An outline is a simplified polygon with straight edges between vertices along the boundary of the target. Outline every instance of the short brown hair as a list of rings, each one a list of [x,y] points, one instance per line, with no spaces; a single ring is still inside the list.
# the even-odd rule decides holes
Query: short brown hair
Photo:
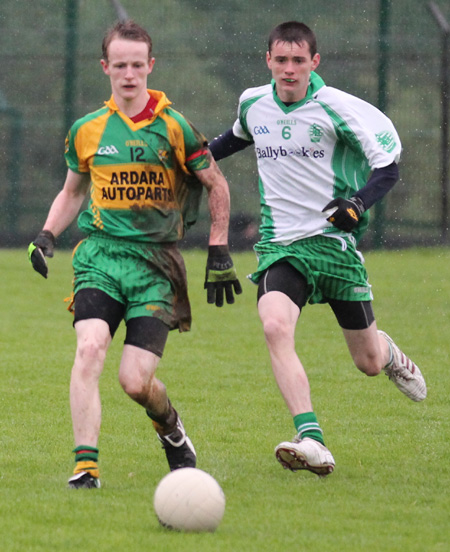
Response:
[[[298,44],[305,42],[309,45],[310,53],[312,58],[317,52],[317,43],[315,34],[308,26],[303,23],[295,21],[290,21],[281,24],[274,28],[269,35],[268,45],[268,49],[270,53],[273,44],[278,41],[292,43],[294,42]]]
[[[126,21],[121,21],[117,23],[107,31],[103,39],[102,46],[102,57],[106,62],[108,59],[108,47],[113,39],[118,38],[146,43],[148,46],[149,59],[152,53],[152,41],[150,36],[146,30],[132,20],[128,20]]]

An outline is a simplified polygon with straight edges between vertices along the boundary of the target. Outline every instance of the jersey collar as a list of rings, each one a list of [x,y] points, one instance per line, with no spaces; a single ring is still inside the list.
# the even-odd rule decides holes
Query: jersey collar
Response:
[[[149,93],[151,97],[158,101],[154,109],[154,117],[156,117],[161,111],[167,107],[172,103],[167,97],[164,92],[161,91],[148,89],[148,93]],[[113,94],[108,101],[105,101],[105,105],[111,110],[121,113],[114,99]]]
[[[276,84],[273,78],[271,82],[273,91],[273,96],[275,101],[284,112],[288,113],[302,106],[312,99],[313,95],[321,88],[326,85],[321,77],[315,72],[311,72],[310,79],[310,83],[309,83],[306,96],[303,99],[288,106],[281,101],[278,96],[276,90]]]

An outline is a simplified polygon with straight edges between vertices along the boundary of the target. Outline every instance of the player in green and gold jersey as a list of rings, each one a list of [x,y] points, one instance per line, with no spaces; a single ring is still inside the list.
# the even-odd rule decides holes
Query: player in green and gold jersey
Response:
[[[190,330],[191,316],[184,263],[176,244],[196,219],[202,188],[207,190],[211,224],[205,284],[208,302],[222,307],[224,293],[228,303],[234,303],[233,291],[240,294],[241,289],[228,249],[229,192],[227,183],[209,152],[205,138],[172,105],[163,92],[147,89],[147,79],[154,66],[151,37],[133,21],[118,23],[105,35],[101,62],[104,72],[110,79],[112,95],[103,108],[76,121],[67,136],[65,153],[68,169],[65,185],[53,202],[43,229],[29,248],[29,256],[34,268],[46,278],[48,270],[45,257],[52,257],[56,238],[66,229],[79,213],[85,197],[90,190],[89,206],[78,216],[78,225],[87,237],[76,247],[73,258],[74,278],[74,325],[77,337],[77,349],[71,377],[70,396],[75,446],[75,471],[68,484],[72,488],[100,488],[98,464],[98,442],[101,420],[101,405],[98,385],[107,350],[121,320],[125,321],[127,329],[119,373],[119,380],[125,392],[145,409],[152,421],[165,452],[171,470],[196,466],[196,453],[179,417],[168,398],[165,386],[155,375],[170,329]]]

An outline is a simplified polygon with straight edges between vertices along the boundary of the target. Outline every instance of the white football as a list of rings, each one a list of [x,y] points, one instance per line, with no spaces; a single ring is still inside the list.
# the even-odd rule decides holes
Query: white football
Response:
[[[161,525],[172,530],[185,531],[205,531],[214,532],[223,518],[225,507],[225,496],[218,482],[209,474],[199,469],[187,467],[175,470],[166,475],[157,486],[154,496],[154,508],[158,519]]]

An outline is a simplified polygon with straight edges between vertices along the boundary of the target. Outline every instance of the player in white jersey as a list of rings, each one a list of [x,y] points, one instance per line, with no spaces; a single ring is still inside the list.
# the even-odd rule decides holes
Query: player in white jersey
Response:
[[[295,349],[294,337],[296,325],[305,303],[329,303],[342,330],[353,361],[359,370],[370,377],[384,371],[402,392],[415,402],[426,398],[426,384],[418,367],[401,352],[389,336],[377,329],[371,303],[372,295],[366,271],[356,245],[368,223],[368,209],[385,195],[397,181],[401,146],[399,137],[391,121],[375,107],[358,98],[326,85],[315,72],[320,62],[314,33],[303,23],[292,21],[277,26],[270,34],[266,59],[273,76],[271,84],[246,90],[240,97],[238,117],[232,128],[212,141],[209,147],[217,161],[254,143],[258,167],[261,202],[261,238],[255,247],[258,258],[258,268],[251,278],[258,286],[258,308],[275,377],[298,432],[294,440],[280,443],[275,449],[276,457],[283,466],[292,470],[307,469],[319,475],[326,475],[334,470],[335,461],[323,441],[323,433],[312,407],[308,378]]]

